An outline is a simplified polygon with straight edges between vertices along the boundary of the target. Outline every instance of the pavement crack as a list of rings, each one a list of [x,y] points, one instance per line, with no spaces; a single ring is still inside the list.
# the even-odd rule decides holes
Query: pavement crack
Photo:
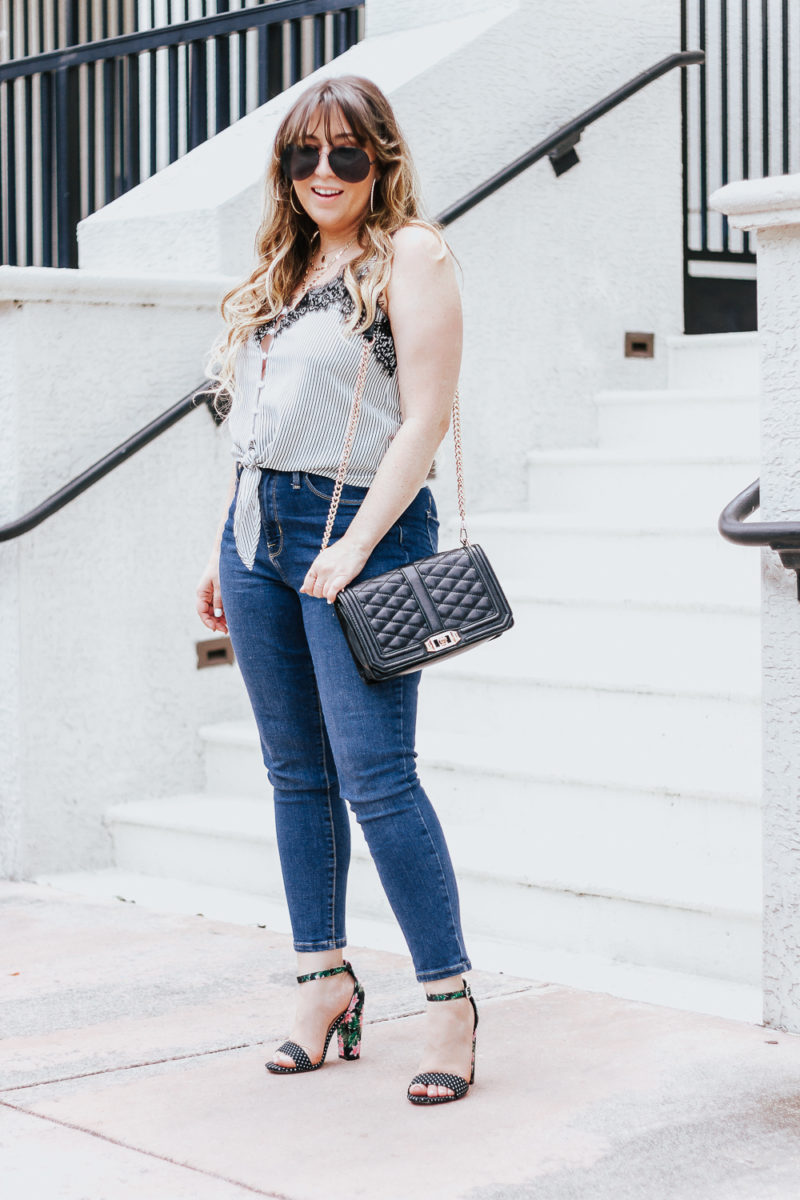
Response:
[[[246,1049],[252,1046],[267,1044],[267,1039],[264,1040],[214,1048],[151,1060],[143,1060],[138,1062],[107,1067],[92,1071],[78,1073],[61,1077],[51,1078],[0,1088],[0,1092],[7,1093],[114,1073],[174,1062],[178,1062],[241,1049]]]
[[[0,1105],[15,1111],[26,1114],[46,1122],[70,1129],[163,1162],[230,1184],[250,1193],[265,1197],[269,1200],[293,1200],[284,1193],[264,1190],[209,1169],[205,1169],[141,1147],[79,1124],[28,1109],[22,1105],[16,1105],[0,1098]]]
[[[179,1062],[261,1046],[271,1045],[275,1038],[264,1038],[243,1043],[228,1045],[182,1054],[118,1065],[113,1065],[95,1070],[0,1087],[0,1104],[4,1095],[16,1092],[132,1070]],[[423,1015],[425,1010],[421,1007],[402,1012],[392,1013],[365,1021],[365,1025],[374,1025],[406,1019]],[[492,996],[480,997],[482,1005],[535,991],[542,991],[542,984],[535,984],[518,988]]]

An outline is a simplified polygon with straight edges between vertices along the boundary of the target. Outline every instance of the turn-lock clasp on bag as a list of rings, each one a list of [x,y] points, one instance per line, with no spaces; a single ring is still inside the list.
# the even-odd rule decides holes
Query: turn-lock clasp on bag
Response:
[[[483,549],[469,542],[465,515],[459,397],[456,390],[453,405],[453,426],[461,545],[345,587],[337,595],[333,604],[357,667],[365,682],[375,683],[419,669],[469,649],[483,641],[495,638],[513,625],[512,611]],[[325,549],[329,543],[351,452],[362,397],[373,328],[366,331],[345,442],[333,492],[321,548]]]

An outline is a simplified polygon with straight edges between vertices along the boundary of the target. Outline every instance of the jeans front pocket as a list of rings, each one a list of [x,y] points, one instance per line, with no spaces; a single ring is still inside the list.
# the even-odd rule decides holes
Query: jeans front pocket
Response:
[[[429,513],[426,518],[428,537],[430,544],[430,553],[435,555],[438,551],[438,543],[439,523],[436,517]]]
[[[307,472],[302,475],[305,487],[316,497],[330,504],[333,496],[335,485],[335,480],[329,477]],[[342,487],[339,504],[344,505],[356,506],[361,503],[368,489],[364,487],[358,487],[344,483]]]

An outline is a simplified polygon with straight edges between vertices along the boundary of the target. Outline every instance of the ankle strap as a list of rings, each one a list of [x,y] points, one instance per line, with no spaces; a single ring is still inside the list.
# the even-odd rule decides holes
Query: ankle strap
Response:
[[[447,993],[433,994],[426,994],[426,999],[433,1002],[440,1001],[445,1001],[465,997],[471,997],[472,994],[468,983],[462,979],[463,989]]]
[[[345,961],[342,965],[334,968],[313,972],[295,977],[298,983],[302,983],[316,979],[336,975],[344,972],[348,972],[355,978],[352,968],[349,962]]]

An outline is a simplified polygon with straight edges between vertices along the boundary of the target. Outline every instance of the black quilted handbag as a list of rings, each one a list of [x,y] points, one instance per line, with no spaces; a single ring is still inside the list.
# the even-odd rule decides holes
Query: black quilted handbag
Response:
[[[376,683],[431,665],[495,638],[513,625],[512,611],[483,549],[470,543],[466,532],[458,392],[453,403],[453,430],[456,464],[461,545],[342,588],[334,600],[334,607],[361,677],[368,683]],[[343,453],[334,489],[321,549],[328,545],[347,468],[362,397],[371,337],[366,334]]]

